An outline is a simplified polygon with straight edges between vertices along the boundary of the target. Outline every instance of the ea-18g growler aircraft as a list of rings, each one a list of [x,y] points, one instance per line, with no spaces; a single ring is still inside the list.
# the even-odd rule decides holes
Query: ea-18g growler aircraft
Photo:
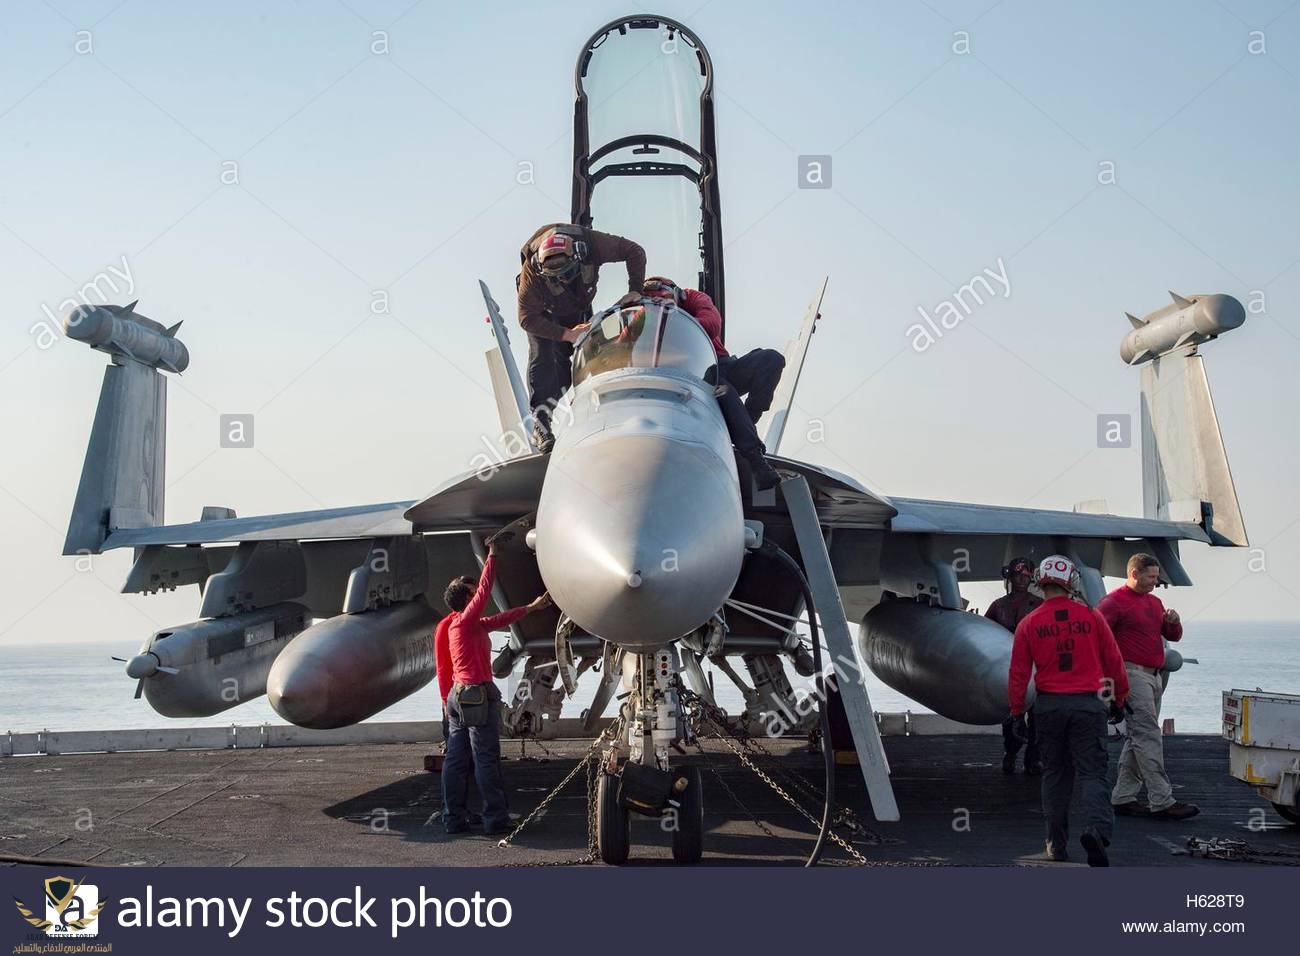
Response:
[[[698,770],[671,766],[671,754],[693,734],[691,715],[713,700],[705,659],[740,686],[749,719],[780,712],[809,732],[819,719],[794,692],[789,674],[831,673],[878,820],[899,818],[866,687],[846,665],[859,659],[884,682],[943,716],[973,724],[997,724],[1007,712],[1008,633],[964,608],[962,583],[995,580],[1012,555],[1067,554],[1080,570],[1080,591],[1094,605],[1134,552],[1154,553],[1169,585],[1190,584],[1179,558],[1179,541],[1242,547],[1245,533],[1198,346],[1243,322],[1242,305],[1225,295],[1190,296],[1133,323],[1122,357],[1141,369],[1144,517],[1002,507],[886,496],[841,473],[779,456],[783,430],[819,315],[823,280],[791,345],[774,406],[759,425],[783,484],[756,491],[747,462],[736,457],[710,383],[715,354],[702,327],[673,303],[652,299],[598,313],[573,353],[572,385],[554,412],[557,441],[549,456],[533,451],[528,406],[499,308],[482,287],[496,343],[487,355],[500,417],[520,454],[452,478],[425,499],[246,518],[209,506],[193,524],[163,523],[166,375],[184,370],[190,358],[175,332],[126,306],[82,307],[67,318],[67,334],[110,355],[64,553],[132,548],[136,559],[122,590],[139,594],[197,584],[202,598],[197,620],[153,634],[125,669],[160,714],[180,718],[215,714],[264,693],[282,717],[305,728],[336,728],[364,720],[430,683],[436,668],[430,640],[446,582],[486,557],[484,538],[504,528],[517,531],[500,556],[494,601],[504,609],[549,589],[556,606],[515,623],[495,663],[496,675],[522,674],[504,720],[515,735],[548,735],[581,676],[599,682],[585,720],[593,732],[621,684],[620,721],[598,785],[600,853],[608,863],[628,858],[628,809],[652,814],[677,808],[674,855],[685,863],[700,859],[703,804]],[[724,311],[723,250],[711,59],[698,37],[678,22],[645,14],[606,24],[583,47],[577,63],[572,222],[632,237],[646,247],[651,271],[698,284]],[[794,624],[804,618],[814,627],[810,644]],[[847,622],[860,621],[855,647]]]

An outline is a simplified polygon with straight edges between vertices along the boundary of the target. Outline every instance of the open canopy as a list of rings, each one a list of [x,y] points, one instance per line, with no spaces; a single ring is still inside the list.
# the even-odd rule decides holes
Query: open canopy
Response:
[[[683,286],[695,286],[709,294],[725,317],[721,231],[712,96],[712,69],[709,55],[697,37],[681,24],[658,16],[631,16],[615,21],[599,29],[581,50],[575,73],[576,89],[572,221],[633,239],[646,248],[648,274],[666,276]]]

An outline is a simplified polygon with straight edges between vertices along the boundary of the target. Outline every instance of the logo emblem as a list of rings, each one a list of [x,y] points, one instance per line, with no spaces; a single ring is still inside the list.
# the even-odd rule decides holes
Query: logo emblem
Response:
[[[75,881],[67,877],[54,877],[44,881],[45,919],[40,918],[22,901],[14,897],[15,903],[21,915],[28,923],[52,937],[91,937],[97,935],[96,919],[107,902],[99,899],[98,888],[81,880]]]

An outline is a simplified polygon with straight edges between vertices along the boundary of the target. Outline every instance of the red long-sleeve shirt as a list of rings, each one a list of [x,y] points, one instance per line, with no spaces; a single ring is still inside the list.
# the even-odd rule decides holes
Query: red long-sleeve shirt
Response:
[[[476,592],[462,611],[451,613],[448,629],[448,640],[453,682],[465,685],[492,681],[490,631],[507,627],[528,613],[527,607],[518,607],[486,617],[481,616],[490,598],[495,575],[495,557],[490,555],[484,565]]]
[[[1065,597],[1056,597],[1046,601],[1020,622],[1014,635],[1008,686],[1011,714],[1024,713],[1027,689],[1032,671],[1038,692],[1059,694],[1096,693],[1103,689],[1103,679],[1113,682],[1114,700],[1121,706],[1129,694],[1129,684],[1120,651],[1105,618],[1096,610]]]
[[[438,622],[433,635],[433,640],[436,668],[436,672],[443,709],[445,714],[448,695],[453,684],[453,667],[450,650],[449,637],[449,631],[452,615],[448,614]]]
[[[1152,593],[1141,594],[1126,584],[1108,594],[1098,605],[1098,610],[1102,613],[1114,634],[1124,660],[1143,666],[1161,668],[1165,661],[1165,651],[1162,638],[1176,642],[1184,635],[1181,623],[1167,624],[1164,619],[1165,609],[1161,600]]]
[[[682,308],[694,317],[701,326],[708,334],[718,357],[726,357],[728,353],[720,338],[722,327],[722,317],[715,304],[708,294],[698,290],[682,289]]]

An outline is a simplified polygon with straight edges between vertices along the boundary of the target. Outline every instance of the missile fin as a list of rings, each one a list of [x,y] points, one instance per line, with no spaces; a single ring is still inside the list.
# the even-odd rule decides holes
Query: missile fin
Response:
[[[176,323],[165,330],[163,334],[169,338],[173,338],[183,323],[184,319]]]
[[[1186,345],[1194,339],[1197,333],[1195,329],[1191,329],[1181,335],[1175,342],[1173,348],[1178,348]]]
[[[1186,308],[1193,305],[1193,301],[1170,290],[1169,293],[1174,303],[1181,308]]]
[[[1134,329],[1142,329],[1146,324],[1145,320],[1139,318],[1129,312],[1125,312],[1126,317],[1127,317]]]
[[[126,317],[130,317],[134,314],[134,310],[139,301],[138,299],[133,301],[120,309],[120,314]]]
[[[1129,364],[1133,366],[1139,365],[1152,356],[1150,349],[1143,349],[1142,351],[1134,355]]]

